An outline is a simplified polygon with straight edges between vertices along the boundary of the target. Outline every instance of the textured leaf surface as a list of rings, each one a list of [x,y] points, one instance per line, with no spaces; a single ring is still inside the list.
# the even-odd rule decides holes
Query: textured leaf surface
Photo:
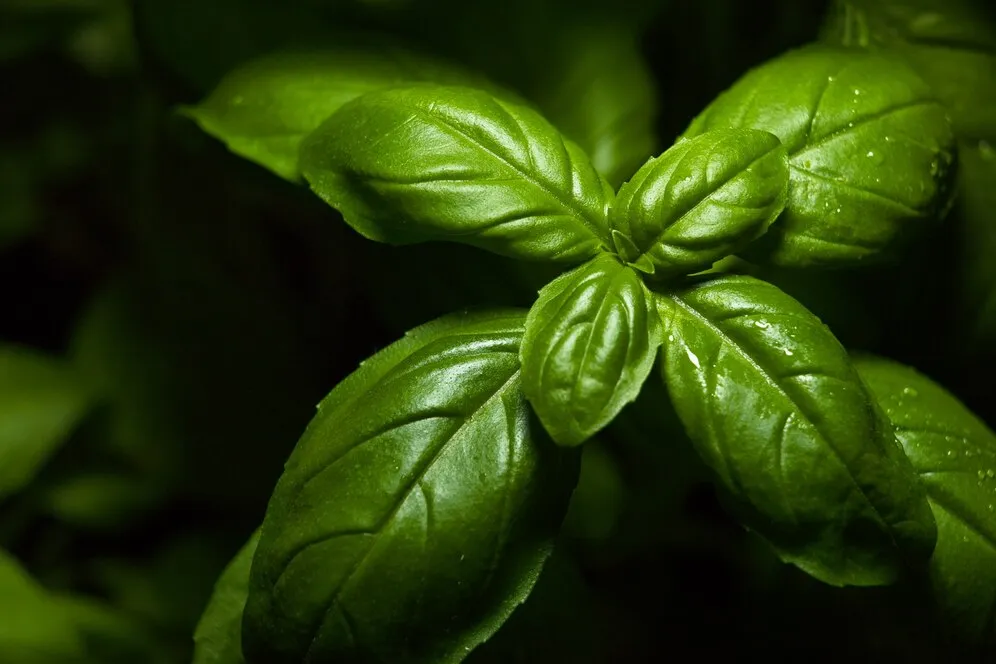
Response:
[[[0,346],[0,499],[25,487],[49,458],[67,438],[90,404],[90,394],[68,364],[26,349],[10,346]]]
[[[644,161],[658,151],[655,124],[658,102],[654,79],[645,62],[634,31],[628,27],[600,25],[596,28],[586,25],[559,31],[549,62],[540,69],[529,95],[552,123],[590,155],[595,168],[615,187],[631,176]]]
[[[544,426],[555,441],[563,445],[579,445],[609,423],[624,406],[635,399],[651,370],[661,338],[661,326],[651,295],[635,272],[621,264],[616,257],[604,254],[559,277],[542,289],[527,318],[521,353],[523,370],[523,389]]]
[[[914,369],[881,358],[861,357],[855,361],[858,371],[892,422],[898,439],[925,485],[938,527],[938,540],[930,566],[931,587],[950,627],[973,641],[996,645],[996,435],[950,393]]]
[[[720,259],[739,250],[764,233],[784,208],[789,178],[786,151],[777,137],[768,132],[746,129],[720,129],[681,141],[658,158],[650,160],[621,189],[610,213],[610,224],[614,232],[622,234],[632,242],[615,248],[625,260],[637,266],[649,263],[655,275],[665,277],[692,273],[707,268]]]
[[[420,328],[373,357],[342,383],[324,401],[292,455],[268,507],[250,577],[250,591],[243,624],[243,650],[249,662],[349,661],[354,662],[457,662],[496,630],[533,587],[563,517],[578,473],[577,454],[556,448],[533,420],[519,386],[519,353],[524,317],[520,311],[452,316]]]
[[[227,566],[216,583],[214,591],[194,633],[195,646],[193,664],[244,664],[241,641],[243,615],[247,599],[251,564],[260,539],[258,529]]]
[[[253,60],[228,74],[201,104],[183,109],[207,133],[223,141],[235,153],[259,164],[288,180],[297,181],[301,176],[298,161],[298,152],[301,141],[346,102],[370,91],[417,81],[472,85],[495,89],[493,85],[455,66],[391,47],[383,46],[378,48],[352,48],[278,53]]]
[[[769,131],[778,136],[788,149],[791,172],[787,209],[761,244],[766,246],[768,260],[783,265],[847,265],[887,255],[896,242],[942,212],[949,201],[949,176],[954,157],[954,139],[946,110],[920,76],[899,61],[883,55],[826,46],[813,46],[793,51],[752,70],[719,97],[688,127],[686,137],[720,127],[744,127]]]
[[[926,563],[935,542],[935,525],[922,487],[891,430],[865,390],[844,349],[825,326],[805,308],[770,284],[748,277],[731,276],[709,279],[660,300],[667,330],[664,376],[675,407],[696,447],[734,499],[745,524],[768,540],[783,558],[821,580],[834,585],[877,585],[894,581],[905,563]]]
[[[612,195],[611,187],[597,173],[583,152],[532,109],[466,87],[415,86],[370,93],[344,106],[303,143],[301,150],[303,172],[316,194],[341,212],[350,225],[369,239],[398,244],[435,240],[458,241],[522,259],[581,262],[607,243],[607,211]]]

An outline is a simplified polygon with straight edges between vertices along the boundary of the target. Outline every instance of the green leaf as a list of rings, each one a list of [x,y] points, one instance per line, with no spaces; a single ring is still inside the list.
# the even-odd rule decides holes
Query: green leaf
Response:
[[[618,185],[631,176],[646,159],[658,151],[655,124],[658,107],[655,81],[640,51],[637,36],[631,27],[601,23],[596,26],[588,23],[555,32],[553,44],[544,44],[544,51],[549,54],[527,92],[547,118],[566,135],[588,153],[595,168],[613,185]]]
[[[468,85],[495,90],[494,85],[455,66],[385,45],[378,48],[341,47],[337,49],[277,53],[253,60],[228,74],[200,105],[183,109],[204,131],[221,140],[235,153],[259,164],[288,180],[298,181],[301,177],[298,161],[298,151],[301,141],[344,104],[365,93],[384,88],[419,81]]]
[[[905,564],[925,564],[935,543],[935,526],[923,491],[908,460],[864,388],[843,347],[817,318],[774,286],[750,277],[730,276],[703,281],[659,299],[668,334],[665,344],[664,375],[674,405],[697,449],[734,500],[743,523],[769,541],[783,559],[832,585],[876,585],[894,582]]]
[[[658,158],[651,159],[621,189],[610,213],[610,221],[617,250],[626,261],[637,264],[648,260],[655,276],[666,277],[694,273],[739,250],[762,235],[785,207],[789,175],[786,151],[777,137],[768,132],[746,129],[719,129],[679,142]],[[620,247],[619,234],[630,240]]]
[[[0,549],[0,647],[0,661],[22,664],[80,663],[84,661],[84,645],[71,613],[52,595],[32,578],[13,557]]]
[[[955,132],[960,139],[972,141],[996,138],[996,15],[991,10],[987,14],[981,3],[973,0],[837,0],[822,35],[825,42],[888,52],[903,59],[927,82],[949,111]]]
[[[0,499],[20,490],[29,484],[44,464],[67,438],[90,406],[90,395],[69,365],[58,360],[26,349],[8,345],[0,347],[0,474]]]
[[[621,264],[615,256],[602,254],[584,265],[559,277],[543,288],[528,315],[521,349],[523,390],[547,431],[558,444],[571,446],[582,443],[609,423],[625,405],[635,399],[651,370],[661,338],[661,327],[652,296],[636,273]]]
[[[761,242],[768,261],[787,266],[841,266],[886,257],[904,237],[942,214],[949,201],[949,177],[956,147],[947,113],[925,82],[907,66],[887,56],[816,45],[788,53],[751,71],[716,99],[689,127],[685,136],[694,136],[714,128],[739,127],[769,131],[779,137],[789,152],[790,180],[787,209]]]
[[[996,338],[996,263],[993,259],[996,254],[996,148],[985,140],[976,144],[962,144],[959,149],[959,197],[956,211],[962,221],[961,254],[957,267],[959,271],[961,290],[959,301],[965,323],[962,329],[971,343],[968,349],[975,351],[991,352],[993,348],[992,340]]]
[[[925,486],[938,527],[938,540],[930,565],[930,579],[936,599],[949,626],[971,641],[996,644],[996,480],[996,435],[949,392],[912,368],[879,358],[865,356],[856,358],[855,364],[861,376],[892,422],[897,437]]]
[[[341,212],[347,222],[366,237],[395,245],[434,240],[458,241],[516,258],[581,263],[607,244],[607,211],[613,193],[610,187],[596,172],[581,149],[569,141],[535,111],[471,88],[421,85],[373,92],[345,105],[301,144],[302,169],[316,194]]]
[[[193,664],[244,664],[245,660],[242,654],[242,620],[249,590],[250,569],[259,541],[259,530],[257,530],[232,560],[219,577],[210,600],[197,626],[194,636],[195,646]]]
[[[163,489],[148,478],[140,475],[102,470],[77,474],[62,481],[45,492],[44,501],[48,513],[64,522],[81,528],[109,530],[120,530],[147,514],[163,502]]]
[[[519,386],[519,349],[525,316],[517,310],[453,315],[419,328],[370,359],[328,395],[292,455],[269,503],[252,569],[243,627],[243,648],[248,661],[282,662],[321,661],[457,662],[497,630],[530,591],[550,551],[578,474],[577,454],[556,448],[533,421]]]

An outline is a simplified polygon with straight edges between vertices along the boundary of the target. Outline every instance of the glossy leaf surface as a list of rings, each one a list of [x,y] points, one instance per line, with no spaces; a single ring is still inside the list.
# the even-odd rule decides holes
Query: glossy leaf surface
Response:
[[[561,30],[554,37],[553,54],[536,75],[536,80],[529,88],[529,95],[550,121],[588,153],[594,166],[612,185],[617,186],[631,176],[645,160],[658,151],[655,124],[658,103],[655,82],[642,54],[634,31],[628,27],[601,24],[597,26],[584,24]]]
[[[551,548],[579,472],[577,454],[556,448],[533,420],[519,385],[519,353],[524,317],[518,310],[451,316],[419,328],[364,363],[324,400],[289,461],[268,506],[250,577],[250,587],[243,625],[243,650],[249,662],[353,661],[362,662],[458,662],[496,630],[530,591]]]
[[[935,596],[949,626],[972,641],[996,645],[996,481],[996,435],[949,392],[912,368],[879,358],[861,357],[855,361],[858,371],[892,422],[897,436],[925,486],[938,528],[938,541],[930,565],[930,577]]]
[[[183,109],[207,133],[221,140],[235,153],[259,164],[288,180],[296,181],[301,178],[298,156],[300,142],[345,103],[367,92],[393,86],[420,81],[481,86],[494,90],[494,86],[483,79],[452,65],[389,46],[375,48],[352,48],[278,53],[253,60],[228,74],[201,104]]]
[[[248,593],[250,569],[259,540],[258,529],[223,571],[215,585],[214,591],[194,633],[195,646],[193,664],[244,664],[245,660],[242,654],[242,621]]]
[[[610,223],[616,240],[619,232],[631,241],[615,248],[627,262],[653,270],[654,275],[663,277],[694,273],[739,250],[764,233],[784,208],[789,178],[786,151],[777,137],[768,132],[746,129],[720,129],[681,141],[659,157],[649,161],[621,189],[610,213]]]
[[[370,93],[341,108],[302,144],[302,170],[315,193],[341,212],[351,226],[370,239],[399,245],[436,239],[458,241],[521,259],[581,262],[607,243],[606,216],[612,192],[581,150],[533,110],[466,87],[415,86]]]
[[[661,338],[661,328],[652,297],[637,274],[610,255],[602,254],[584,265],[557,278],[542,289],[526,320],[526,329],[521,349],[523,389],[544,426],[554,440],[563,445],[578,445],[608,424],[625,405],[635,399],[651,370]]]
[[[0,451],[0,499],[21,489],[29,483],[44,464],[66,439],[89,407],[91,398],[89,392],[69,365],[27,349],[11,346],[0,346]]]
[[[705,280],[660,300],[666,327],[664,374],[674,405],[697,449],[736,503],[741,520],[771,543],[782,558],[823,581],[835,585],[877,585],[894,582],[905,564],[925,564],[935,543],[935,527],[922,487],[887,423],[881,418],[841,345],[816,317],[775,287],[750,277],[730,276]]]
[[[786,210],[762,242],[768,260],[778,264],[835,266],[855,264],[888,255],[894,244],[943,212],[949,200],[949,176],[954,157],[954,139],[947,112],[924,81],[902,62],[882,55],[825,46],[812,46],[785,54],[747,73],[691,123],[685,136],[694,136],[714,128],[739,127],[766,130],[778,136],[788,149],[790,168],[789,196]]]

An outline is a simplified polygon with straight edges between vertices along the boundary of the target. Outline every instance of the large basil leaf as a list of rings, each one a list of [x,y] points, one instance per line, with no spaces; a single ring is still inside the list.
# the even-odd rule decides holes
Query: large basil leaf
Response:
[[[690,137],[718,127],[747,127],[774,132],[788,148],[791,180],[786,211],[759,244],[765,247],[767,259],[777,264],[797,266],[854,264],[888,255],[902,238],[944,212],[949,200],[949,176],[954,158],[954,140],[947,113],[930,88],[908,66],[886,56],[840,48],[816,45],[788,53],[751,71],[720,96],[691,124],[685,134]]]
[[[543,49],[548,55],[527,91],[547,118],[568,137],[578,143],[591,157],[593,165],[614,187],[629,178],[643,162],[657,151],[655,124],[658,104],[654,79],[641,54],[635,32],[630,26],[584,24],[556,31],[553,44],[544,44]]]
[[[211,598],[198,624],[194,634],[195,646],[193,664],[244,664],[245,660],[242,654],[242,621],[247,598],[251,565],[259,540],[259,530],[257,530],[220,575]]]
[[[950,626],[973,641],[996,645],[996,500],[996,435],[952,395],[928,378],[908,367],[879,358],[859,357],[855,362],[858,371],[892,422],[896,435],[924,484],[938,526],[938,540],[930,566],[930,579],[937,600]]]
[[[91,395],[73,369],[67,364],[27,349],[11,346],[0,346],[0,448],[0,499],[20,490],[29,483],[44,464],[66,439],[90,406]]]
[[[748,129],[720,129],[681,141],[658,158],[650,160],[621,189],[610,213],[610,221],[617,250],[624,259],[637,267],[662,277],[693,273],[738,250],[764,233],[784,208],[789,177],[786,151],[777,137],[767,132]]]
[[[435,240],[459,241],[517,258],[577,262],[593,256],[607,240],[606,217],[613,190],[594,169],[583,152],[534,111],[475,89],[422,85],[369,93],[342,107],[301,145],[303,173],[317,194],[341,212],[348,223],[369,239],[398,244]]]
[[[635,399],[651,370],[661,338],[661,327],[652,296],[637,274],[612,255],[602,254],[584,265],[559,277],[543,288],[528,315],[521,349],[523,390],[544,426],[554,440],[563,445],[579,445],[609,423],[625,405]]]
[[[495,87],[483,79],[452,65],[407,52],[392,46],[383,45],[378,48],[340,48],[333,50],[283,52],[256,59],[228,74],[205,100],[196,106],[183,109],[203,130],[221,140],[235,153],[260,164],[286,179],[299,181],[298,149],[301,141],[346,102],[373,90],[419,81],[480,86],[496,91]]]
[[[730,276],[706,280],[659,299],[667,328],[663,373],[676,410],[698,450],[733,497],[742,520],[772,544],[782,558],[823,581],[835,585],[873,585],[894,582],[904,565],[926,562],[935,543],[935,527],[925,495],[908,460],[864,388],[843,347],[814,315],[774,286],[750,277]]]
[[[519,350],[525,317],[518,311],[455,315],[422,327],[365,362],[324,400],[289,460],[268,507],[252,569],[242,635],[246,660],[272,663],[309,661],[458,662],[477,645],[488,638],[528,595],[551,548],[578,474],[577,454],[556,448],[532,419],[519,385]]]

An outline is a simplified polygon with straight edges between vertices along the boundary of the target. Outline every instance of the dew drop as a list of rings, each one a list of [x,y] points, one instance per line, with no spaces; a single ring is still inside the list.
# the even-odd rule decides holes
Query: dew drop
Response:
[[[785,350],[784,348],[784,352],[786,356],[792,356],[795,354],[791,350],[786,348]]]
[[[854,124],[854,122],[850,122],[846,125],[850,128],[853,128]]]
[[[947,452],[947,456],[949,456],[949,457],[954,455],[954,451],[952,450],[948,450]]]
[[[903,395],[911,397],[918,397],[918,391],[911,387],[905,387],[902,391]]]
[[[996,470],[992,469],[988,469],[986,472],[987,477],[991,479],[996,478]]]
[[[829,74],[827,78],[828,82],[832,82],[835,80],[835,76]]]
[[[977,475],[980,480],[985,479],[986,475],[985,471],[981,470],[977,470]]]
[[[691,362],[696,368],[701,368],[699,359],[695,353],[690,350],[692,349],[686,348],[686,353],[688,358]]]
[[[860,95],[861,93],[860,89],[855,88],[853,91],[854,95]]]
[[[873,151],[868,151],[866,154],[867,157],[872,158],[875,156],[875,152]]]
[[[669,342],[673,342],[674,340],[674,336],[673,334],[669,334],[668,336],[668,340]]]
[[[754,322],[755,327],[762,329],[767,329],[771,326],[770,325],[767,321],[763,320],[758,320]]]

